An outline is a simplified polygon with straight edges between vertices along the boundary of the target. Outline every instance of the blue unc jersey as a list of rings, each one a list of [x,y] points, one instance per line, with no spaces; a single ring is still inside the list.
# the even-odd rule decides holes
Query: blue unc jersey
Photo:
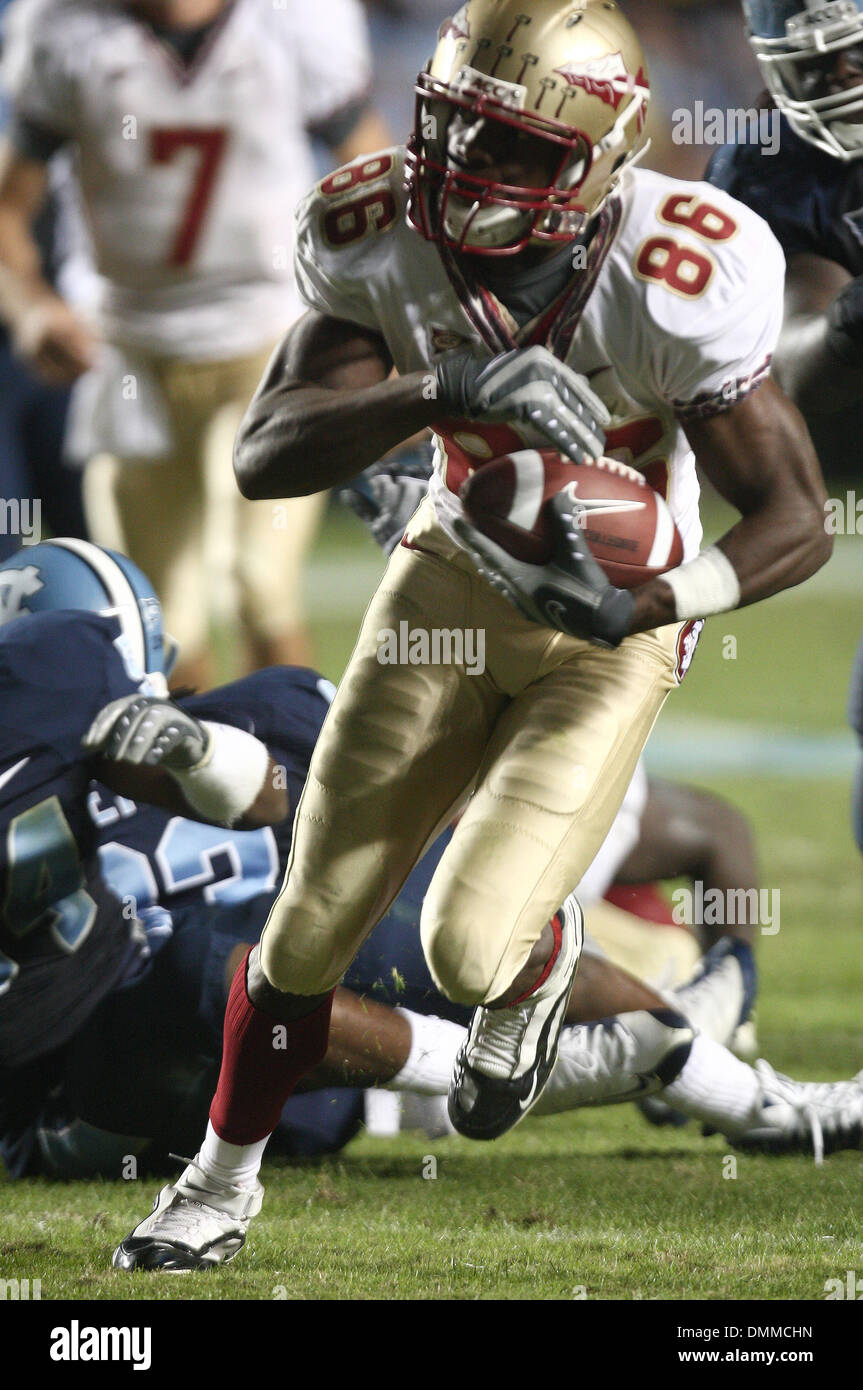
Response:
[[[726,145],[715,154],[707,171],[707,180],[750,207],[767,222],[788,258],[796,254],[814,254],[839,263],[855,278],[863,273],[863,160],[842,161],[798,138],[782,116],[778,152],[773,155],[763,153],[759,144]]]
[[[130,921],[100,878],[94,830],[86,808],[92,767],[81,751],[81,739],[98,712],[111,701],[140,691],[143,678],[128,663],[117,619],[66,610],[29,616],[0,628],[0,915],[0,1065],[20,1065],[59,1046],[71,1036],[121,976],[130,953]]]
[[[311,754],[332,699],[333,685],[314,672],[303,668],[278,667],[263,670],[217,690],[181,700],[182,707],[197,718],[236,726],[260,738],[285,773],[291,808],[288,818],[278,826],[252,831],[234,831],[199,823],[120,797],[98,784],[90,791],[89,808],[99,841],[99,855],[105,879],[152,931],[170,923],[164,911],[237,903],[275,890],[281,881],[290,849],[293,816],[306,776]]]

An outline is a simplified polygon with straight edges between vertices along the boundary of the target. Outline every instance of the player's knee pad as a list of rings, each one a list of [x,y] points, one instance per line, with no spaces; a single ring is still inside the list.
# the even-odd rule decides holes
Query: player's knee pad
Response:
[[[476,938],[471,937],[470,922],[462,920],[458,912],[445,912],[424,905],[421,917],[421,939],[425,956],[432,977],[440,992],[453,1002],[472,1007],[481,1004],[494,997],[488,993],[493,987],[499,961],[495,959],[489,960],[487,952]]]
[[[494,1001],[506,993],[523,965],[527,949],[524,936],[515,939],[513,922],[500,903],[480,905],[473,894],[462,894],[455,890],[438,897],[431,893],[424,902],[421,917],[421,939],[428,967],[437,986],[446,997],[457,1004],[473,1007]]]
[[[274,904],[260,940],[259,963],[267,982],[280,993],[314,996],[328,993],[341,979],[366,934],[367,923],[354,904],[340,904],[331,893],[315,887],[288,883]]]

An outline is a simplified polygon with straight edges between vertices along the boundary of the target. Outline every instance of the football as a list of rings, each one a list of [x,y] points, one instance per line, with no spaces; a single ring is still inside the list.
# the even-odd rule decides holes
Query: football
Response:
[[[474,526],[518,560],[541,565],[551,560],[554,533],[547,503],[566,488],[577,504],[582,504],[577,514],[590,550],[613,585],[632,589],[682,563],[683,543],[666,502],[634,468],[605,457],[591,464],[576,465],[553,450],[527,451],[508,454],[479,467],[464,483],[459,493],[467,515]]]

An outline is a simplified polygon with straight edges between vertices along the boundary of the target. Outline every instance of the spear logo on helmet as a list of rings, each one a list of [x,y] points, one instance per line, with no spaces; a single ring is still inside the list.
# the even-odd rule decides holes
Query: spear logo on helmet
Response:
[[[634,79],[628,71],[622,54],[617,52],[592,59],[571,62],[553,70],[563,76],[570,86],[583,88],[587,94],[598,97],[617,112],[624,97],[631,95],[637,86],[645,84],[643,71]]]
[[[444,21],[439,32],[439,40],[449,37],[457,39],[470,39],[470,26],[467,14],[467,5],[463,5],[456,15]]]

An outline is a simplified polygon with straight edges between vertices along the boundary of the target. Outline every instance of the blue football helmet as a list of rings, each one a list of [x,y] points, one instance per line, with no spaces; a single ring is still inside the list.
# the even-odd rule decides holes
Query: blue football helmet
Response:
[[[829,72],[837,53],[863,44],[863,0],[742,0],[750,42],[775,105],[784,114],[795,133],[814,146],[845,161],[863,157],[863,83],[842,91],[830,91]]]
[[[25,547],[0,564],[0,627],[26,614],[69,609],[82,610],[119,618],[126,653],[134,668],[147,676],[157,693],[167,694],[167,679],[176,658],[177,644],[163,632],[161,604],[149,580],[127,557],[83,540],[60,538]]]

